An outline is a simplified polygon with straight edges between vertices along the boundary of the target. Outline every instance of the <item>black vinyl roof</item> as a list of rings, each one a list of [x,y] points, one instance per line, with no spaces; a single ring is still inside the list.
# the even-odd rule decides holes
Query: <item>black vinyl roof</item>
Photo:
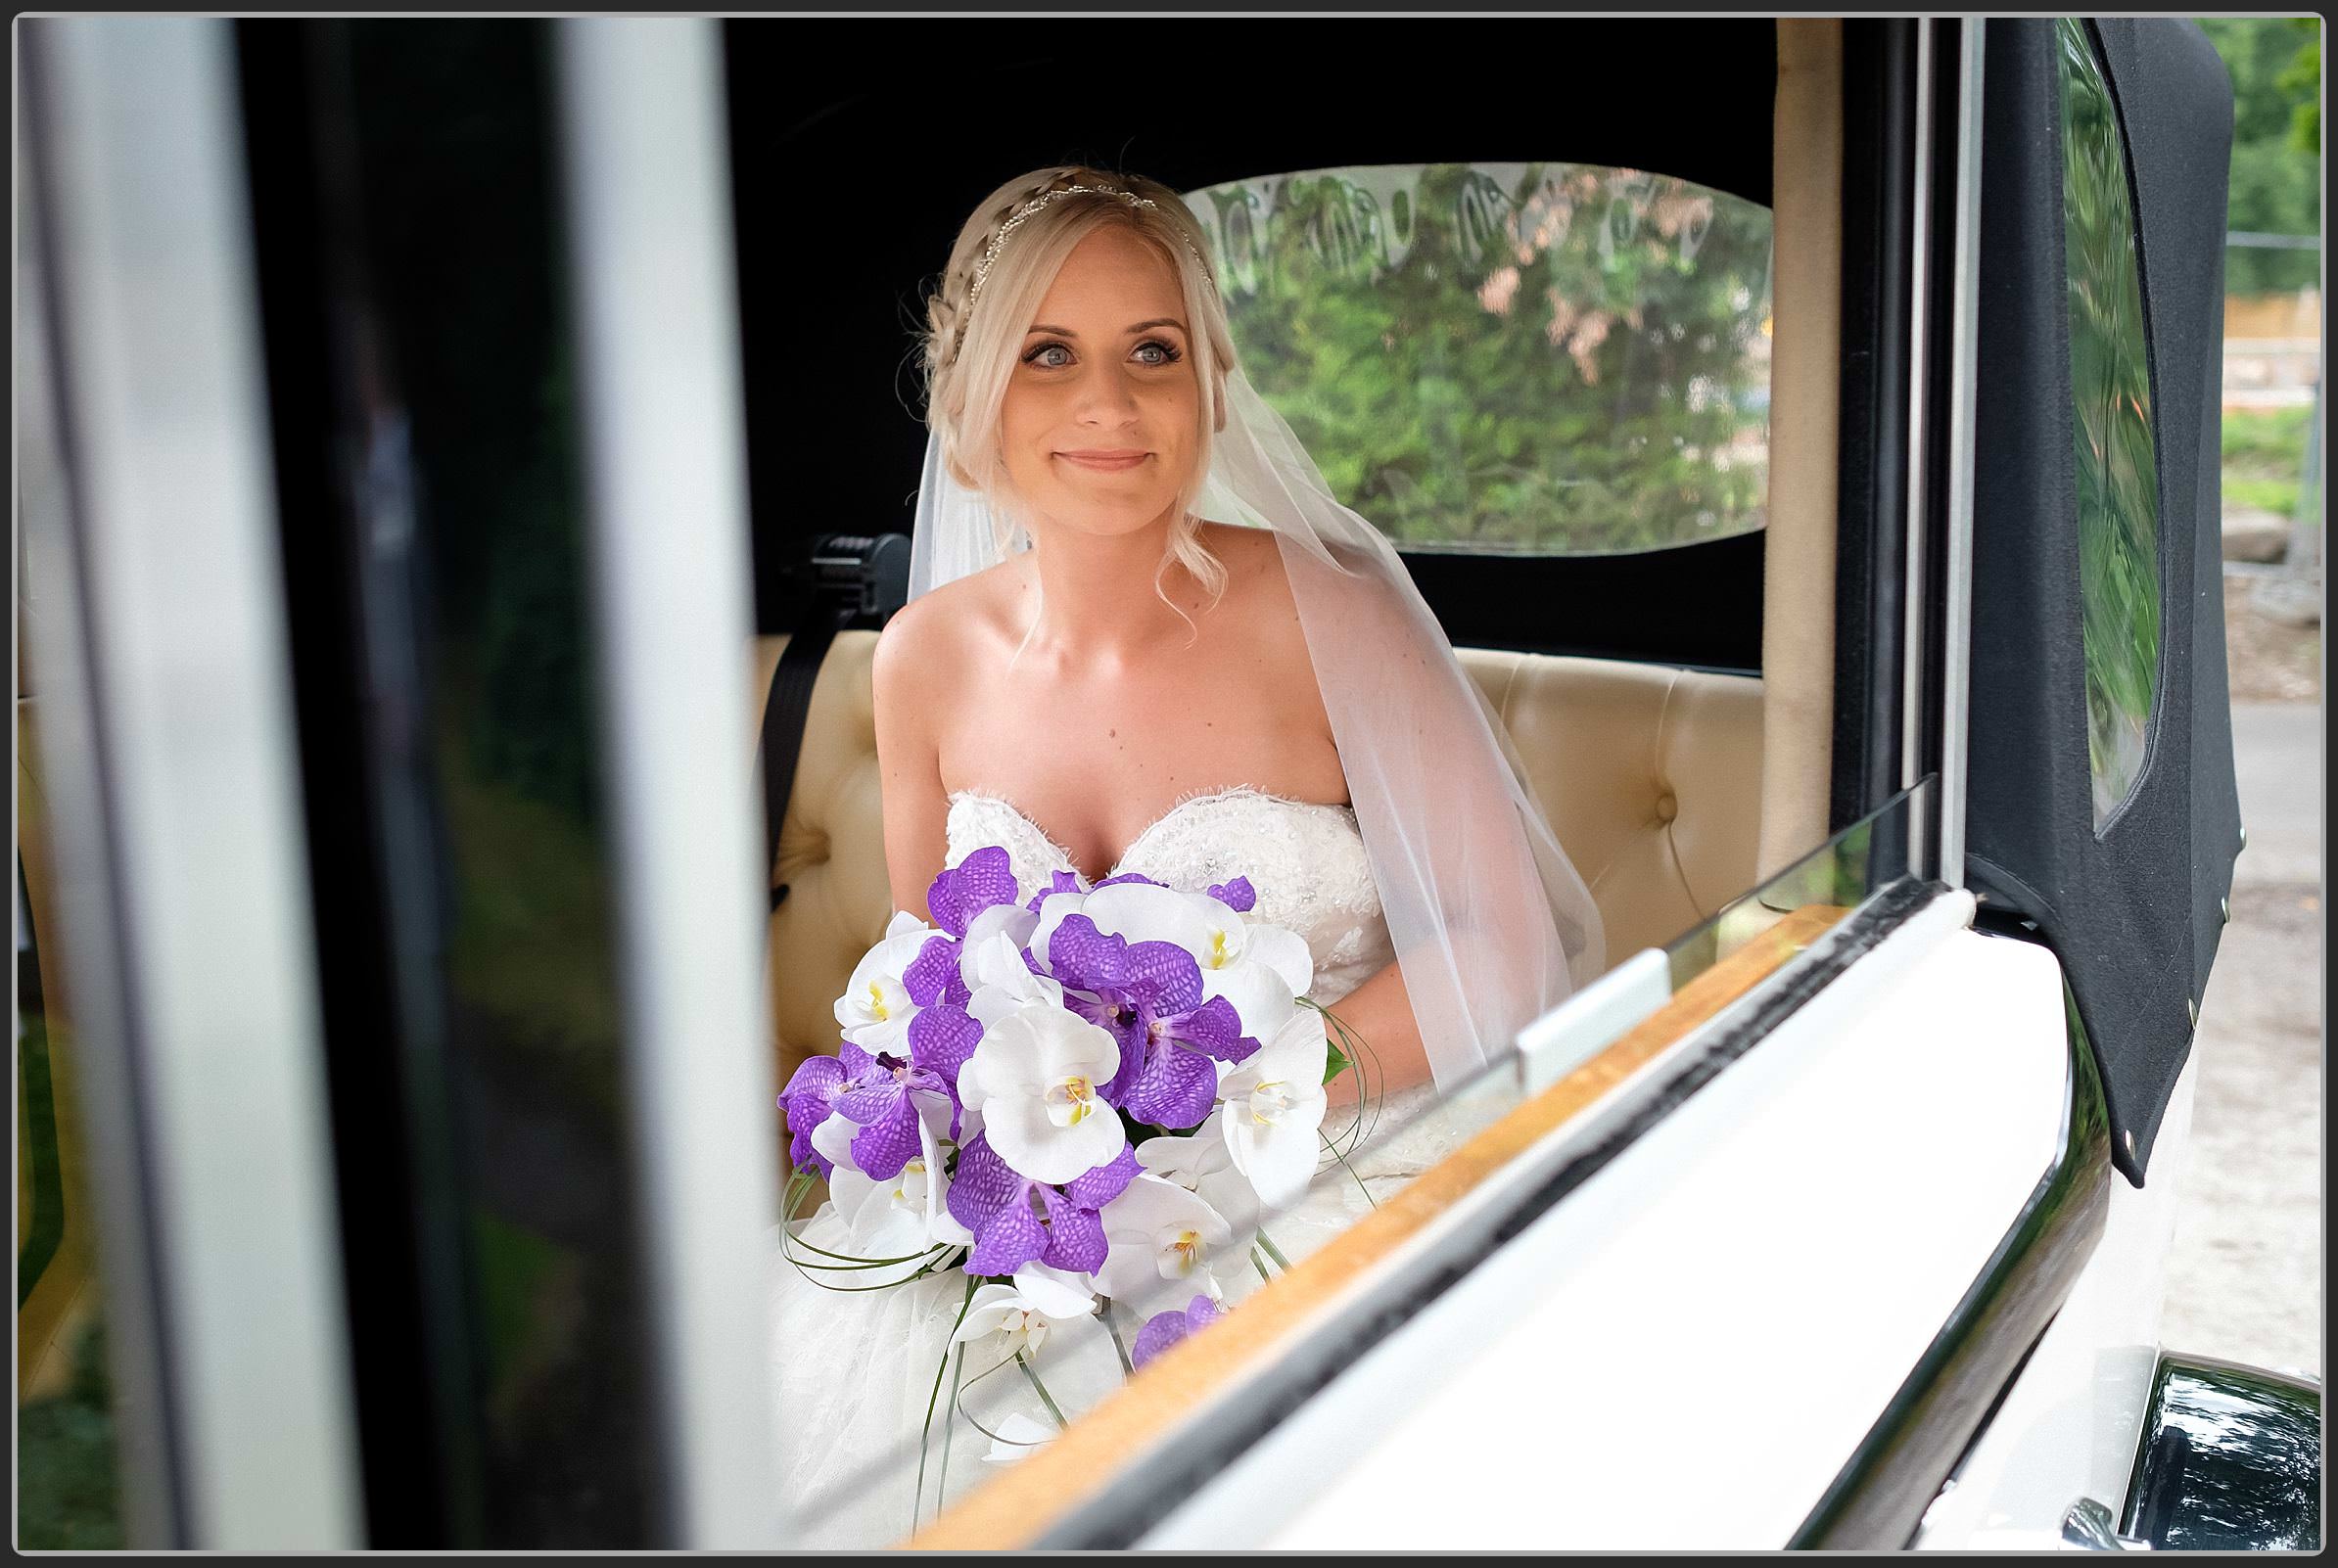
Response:
[[[2130,156],[2156,433],[2161,584],[2158,692],[2140,773],[2130,795],[2097,834],[2089,768],[2055,28],[2052,20],[1990,19],[1987,26],[1967,876],[1985,906],[2034,920],[2062,961],[2106,1084],[2117,1165],[2140,1185],[2165,1109],[2191,1048],[2196,1011],[2216,952],[2239,839],[2221,601],[2220,442],[2223,254],[2232,101],[2226,70],[2197,25],[2169,18],[2101,22],[2100,50]]]

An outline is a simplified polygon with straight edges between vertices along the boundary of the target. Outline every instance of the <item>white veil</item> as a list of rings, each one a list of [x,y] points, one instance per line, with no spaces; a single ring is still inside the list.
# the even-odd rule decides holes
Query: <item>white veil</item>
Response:
[[[1466,671],[1390,542],[1363,517],[1338,502],[1286,422],[1266,403],[1237,365],[1226,374],[1227,423],[1213,438],[1210,471],[1193,509],[1200,518],[1275,531],[1402,974],[1436,1084],[1448,1089],[1514,1047],[1518,1031],[1605,967],[1601,918],[1588,890],[1555,838],[1496,715]],[[912,598],[1004,559],[988,500],[948,476],[938,434],[929,439],[918,498],[909,588]],[[1029,547],[1020,533],[1006,549]]]

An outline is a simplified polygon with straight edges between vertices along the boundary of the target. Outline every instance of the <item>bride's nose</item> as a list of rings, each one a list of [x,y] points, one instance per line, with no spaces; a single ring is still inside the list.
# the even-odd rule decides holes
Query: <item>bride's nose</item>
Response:
[[[1104,364],[1090,369],[1080,380],[1074,405],[1074,414],[1084,425],[1116,426],[1134,422],[1138,410],[1134,380],[1121,365]]]

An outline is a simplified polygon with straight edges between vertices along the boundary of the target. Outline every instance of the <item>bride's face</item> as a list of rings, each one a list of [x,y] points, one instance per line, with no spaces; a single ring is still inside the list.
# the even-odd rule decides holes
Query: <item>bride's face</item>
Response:
[[[1175,504],[1194,462],[1199,397],[1182,297],[1174,270],[1156,251],[1125,227],[1109,226],[1090,234],[1073,250],[1045,297],[1019,348],[1001,411],[1000,435],[1007,477],[1044,532],[1050,526],[1106,535],[1132,533],[1163,518]]]

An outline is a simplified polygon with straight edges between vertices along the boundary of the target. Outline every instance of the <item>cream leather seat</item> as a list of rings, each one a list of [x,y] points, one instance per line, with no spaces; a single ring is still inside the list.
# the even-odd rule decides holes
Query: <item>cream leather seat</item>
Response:
[[[1503,718],[1557,833],[1603,910],[1610,962],[1670,941],[1754,885],[1759,825],[1762,717],[1760,681],[1645,665],[1466,648],[1461,660]],[[891,915],[873,727],[871,665],[877,634],[861,630],[837,636],[816,681],[774,872],[792,891],[770,920],[771,996],[781,1082],[809,1055],[835,1045],[833,1001]],[[754,725],[785,638],[763,638],[757,648]]]

